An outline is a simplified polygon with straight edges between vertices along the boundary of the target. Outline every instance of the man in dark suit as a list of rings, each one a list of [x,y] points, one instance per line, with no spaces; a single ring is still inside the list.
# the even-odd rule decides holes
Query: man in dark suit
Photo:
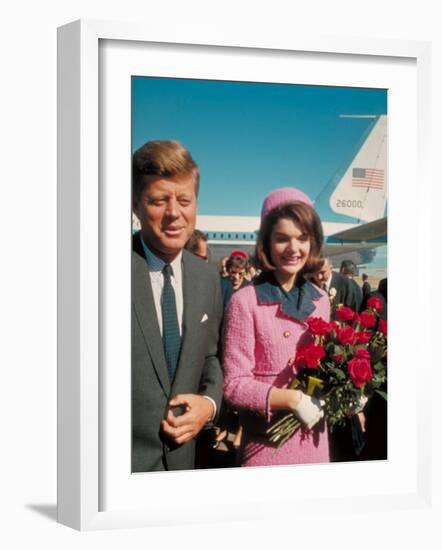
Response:
[[[192,469],[195,464],[195,438],[208,422],[214,419],[221,402],[223,386],[222,373],[218,357],[218,342],[222,311],[219,278],[215,269],[183,249],[195,228],[199,175],[198,168],[188,151],[179,143],[171,141],[153,141],[145,144],[133,154],[133,209],[141,224],[141,231],[133,236],[132,275],[132,472]]]
[[[348,307],[352,307],[355,311],[359,311],[363,300],[363,296],[361,288],[358,284],[353,278],[358,275],[358,271],[356,266],[354,262],[350,260],[343,260],[340,267],[340,272],[343,276],[347,278],[349,283],[349,289],[348,302],[354,305]]]
[[[344,305],[354,309],[354,302],[348,298],[350,293],[348,280],[342,275],[332,270],[332,264],[329,258],[324,258],[323,264],[320,270],[315,274],[314,279],[315,283],[326,291],[329,296],[331,308],[331,317],[335,319],[336,308],[340,305]]]
[[[369,296],[371,292],[371,286],[369,282],[368,281],[368,275],[364,273],[362,275],[362,282],[363,282],[362,286],[362,290],[363,300],[366,300]],[[361,305],[361,310],[363,309]]]

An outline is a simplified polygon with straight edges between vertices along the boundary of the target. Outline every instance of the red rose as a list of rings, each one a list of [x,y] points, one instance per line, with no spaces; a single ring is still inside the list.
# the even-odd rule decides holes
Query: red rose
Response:
[[[376,325],[376,318],[374,314],[367,311],[365,311],[360,314],[360,320],[363,325],[367,328],[370,328]]]
[[[344,306],[343,307],[339,307],[336,311],[336,315],[338,319],[342,321],[346,321],[353,320],[355,313],[351,308]]]
[[[383,302],[380,298],[374,297],[372,297],[367,300],[367,306],[372,309],[379,312],[383,309]]]
[[[372,379],[372,371],[369,360],[355,357],[349,361],[348,360],[347,369],[350,377],[353,383],[356,388],[360,388],[364,383]]]
[[[387,320],[380,319],[378,328],[380,332],[386,336],[387,336]]]
[[[317,368],[318,364],[321,359],[325,357],[325,351],[323,347],[319,345],[312,344],[305,346],[300,346],[297,351],[295,362],[296,367],[299,368],[305,366],[308,368],[313,369]]]
[[[296,373],[301,368],[305,365],[304,348],[303,346],[299,346],[296,352],[296,354],[294,362],[294,372]]]
[[[338,362],[336,363],[340,363],[343,360],[344,356],[343,354],[338,354],[333,356],[332,357],[333,361]]]
[[[331,324],[318,317],[315,317],[308,320],[307,323],[311,332],[315,335],[321,336],[326,335],[330,332],[331,328]]]
[[[353,328],[347,325],[338,330],[337,337],[340,343],[344,345],[347,344],[354,344],[356,340],[356,336],[357,334]]]
[[[372,336],[372,333],[368,332],[357,332],[357,342],[363,344],[368,343],[370,340]]]
[[[370,361],[371,357],[370,354],[367,349],[363,348],[358,348],[356,351],[356,357],[362,359],[366,359]]]

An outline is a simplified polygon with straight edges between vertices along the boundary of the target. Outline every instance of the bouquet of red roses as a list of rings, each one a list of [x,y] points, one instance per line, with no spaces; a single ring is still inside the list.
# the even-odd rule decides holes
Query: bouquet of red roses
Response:
[[[323,406],[326,420],[331,430],[337,425],[343,425],[349,416],[356,413],[371,395],[376,392],[387,400],[386,388],[387,374],[387,321],[380,318],[379,313],[383,307],[382,300],[373,296],[367,302],[367,309],[358,314],[348,307],[339,307],[336,311],[337,320],[329,323],[320,318],[311,318],[308,322],[308,334],[312,336],[310,344],[298,346],[294,364],[295,375],[288,387],[292,389],[299,389],[311,396],[317,397]],[[270,441],[280,447],[300,428],[301,423],[292,411],[272,424],[267,431]]]

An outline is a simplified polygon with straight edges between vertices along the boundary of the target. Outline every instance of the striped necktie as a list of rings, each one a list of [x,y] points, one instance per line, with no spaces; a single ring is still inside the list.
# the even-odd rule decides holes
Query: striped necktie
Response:
[[[164,278],[164,283],[161,302],[162,314],[163,331],[162,335],[164,351],[170,380],[173,381],[178,362],[181,344],[181,339],[178,321],[175,294],[172,284],[171,279],[173,272],[170,264],[166,264],[162,271]]]

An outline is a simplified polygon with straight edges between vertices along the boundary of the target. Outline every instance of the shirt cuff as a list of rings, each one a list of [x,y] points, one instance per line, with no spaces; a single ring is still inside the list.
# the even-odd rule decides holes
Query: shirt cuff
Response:
[[[208,418],[207,422],[210,422],[214,420],[216,416],[216,413],[217,409],[215,401],[210,397],[206,395],[204,395],[200,396],[208,400],[212,403],[213,407],[213,411],[212,415]]]

